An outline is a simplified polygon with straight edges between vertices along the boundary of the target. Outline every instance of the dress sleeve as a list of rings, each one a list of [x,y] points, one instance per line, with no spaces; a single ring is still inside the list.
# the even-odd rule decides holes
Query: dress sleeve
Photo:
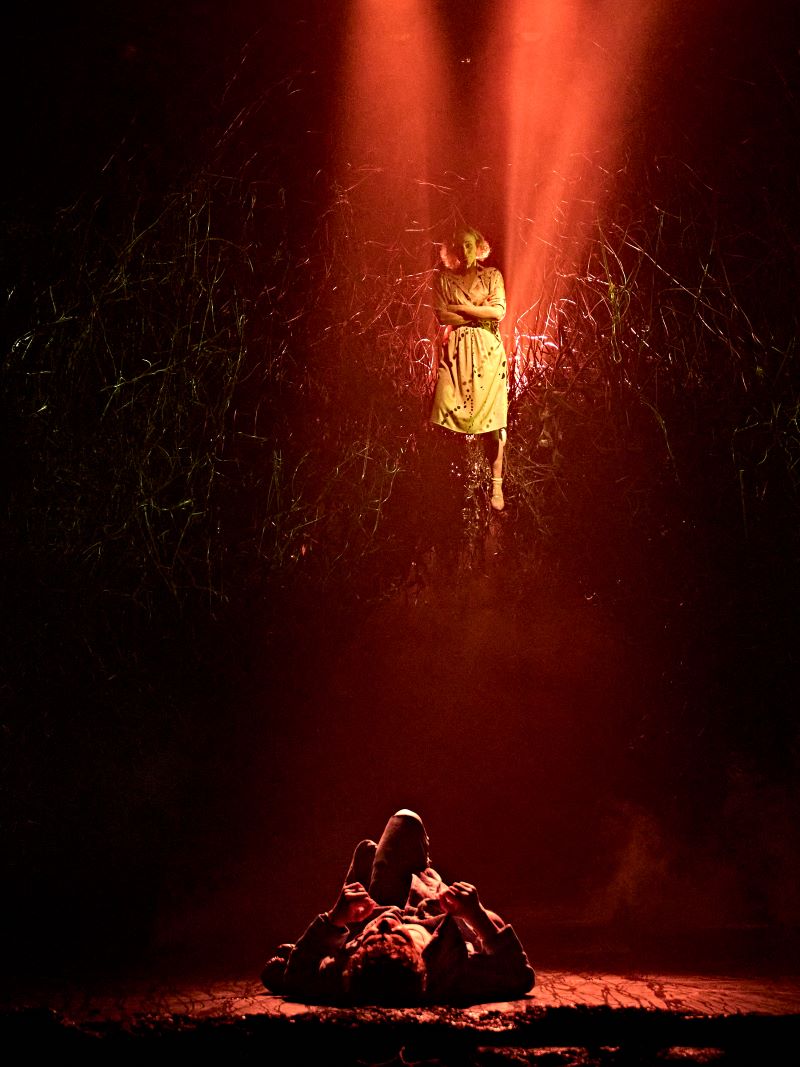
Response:
[[[505,316],[506,310],[506,297],[504,281],[501,272],[494,267],[488,280],[489,290],[486,302],[489,305],[500,308],[501,312],[501,320]]]
[[[434,310],[437,320],[440,325],[444,325],[443,321],[443,317],[448,300],[445,288],[446,284],[445,278],[443,273],[440,269],[435,275],[433,285],[433,292]]]

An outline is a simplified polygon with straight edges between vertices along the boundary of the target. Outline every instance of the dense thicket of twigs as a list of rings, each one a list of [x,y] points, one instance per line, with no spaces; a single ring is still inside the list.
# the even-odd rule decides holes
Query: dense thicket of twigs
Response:
[[[391,219],[379,245],[362,233],[355,205],[361,185],[389,180],[379,171],[309,178],[299,193],[288,188],[285,156],[240,150],[260,111],[241,112],[204,163],[166,192],[149,186],[135,163],[111,160],[97,188],[61,211],[47,235],[12,226],[5,246],[25,266],[11,295],[1,397],[7,468],[3,518],[7,723],[15,754],[3,777],[13,813],[9,830],[25,841],[17,862],[37,868],[38,831],[55,796],[41,782],[69,780],[76,827],[91,810],[81,848],[107,848],[121,817],[113,803],[94,811],[99,784],[122,780],[125,790],[104,789],[152,842],[152,824],[179,818],[183,764],[203,751],[206,722],[197,710],[214,700],[214,654],[248,611],[269,632],[314,604],[342,607],[424,584],[442,567],[482,565],[489,522],[502,523],[505,567],[522,577],[521,592],[559,576],[677,648],[670,684],[686,717],[698,714],[690,695],[700,662],[712,678],[733,670],[753,702],[768,669],[785,682],[793,673],[800,456],[796,245],[784,209],[799,190],[762,189],[745,213],[675,158],[631,164],[606,189],[576,247],[549,262],[549,285],[537,299],[514,363],[505,516],[490,518],[481,444],[441,438],[426,425],[436,341],[428,301],[436,228],[459,215],[458,194],[440,185],[431,230],[412,232],[402,217]],[[792,750],[796,735],[773,690],[741,725],[739,742]]]
[[[110,218],[117,204],[81,202],[64,211],[53,239],[57,267],[51,282],[32,292],[31,318],[9,348],[3,382],[13,455],[11,506],[24,550],[71,563],[87,582],[150,613],[164,592],[178,605],[203,603],[212,612],[235,593],[245,568],[248,582],[310,569],[318,579],[358,580],[367,558],[382,555],[368,590],[375,594],[429,548],[430,524],[422,522],[389,573],[385,556],[400,533],[390,500],[403,482],[426,480],[427,417],[436,343],[428,293],[432,270],[407,274],[403,262],[435,259],[429,234],[410,253],[402,234],[352,261],[359,226],[351,219],[348,255],[342,255],[327,223],[347,209],[346,190],[334,188],[322,225],[299,247],[285,231],[278,183],[203,173],[162,201],[125,203],[131,213]],[[675,163],[663,162],[659,177],[674,195],[601,207],[582,245],[583,266],[569,271],[567,296],[541,297],[514,359],[508,491],[514,523],[526,545],[585,537],[574,513],[613,493],[628,525],[644,529],[650,516],[701,489],[687,505],[730,519],[730,536],[745,541],[797,504],[797,395],[792,248],[775,233],[722,233],[714,199]],[[616,490],[602,478],[609,465],[620,471]],[[563,265],[552,262],[553,279],[563,285]]]
[[[220,172],[208,167],[162,200],[112,186],[62,211],[52,242],[52,261],[14,297],[18,328],[6,356],[3,385],[10,464],[7,535],[39,575],[52,566],[80,585],[80,597],[125,604],[147,618],[165,605],[213,614],[247,589],[268,595],[273,581],[337,582],[373,597],[404,581],[410,566],[452,542],[451,511],[436,524],[442,463],[458,481],[463,442],[443,443],[425,425],[437,345],[428,296],[435,251],[430,234],[390,233],[378,248],[360,237],[346,188],[319,188],[320,220],[297,235],[288,226],[280,175]],[[610,193],[565,261],[553,256],[549,283],[528,314],[513,364],[508,519],[523,558],[547,548],[553,561],[586,572],[587,582],[622,581],[631,541],[695,537],[678,527],[688,521],[718,522],[725,540],[740,546],[789,533],[797,507],[798,453],[794,250],[777,219],[761,213],[757,231],[725,230],[724,204],[680,163],[664,159],[624,201]],[[440,222],[458,211],[441,187]],[[361,174],[354,183],[388,181],[381,172]]]

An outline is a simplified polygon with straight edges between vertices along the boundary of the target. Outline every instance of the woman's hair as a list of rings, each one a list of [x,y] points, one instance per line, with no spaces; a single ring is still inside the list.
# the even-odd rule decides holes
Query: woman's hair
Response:
[[[457,269],[461,264],[459,244],[462,236],[469,234],[475,238],[477,252],[476,259],[482,261],[488,257],[491,251],[489,244],[480,232],[472,226],[464,226],[456,229],[450,239],[443,242],[440,248],[440,256],[445,266],[451,270]]]

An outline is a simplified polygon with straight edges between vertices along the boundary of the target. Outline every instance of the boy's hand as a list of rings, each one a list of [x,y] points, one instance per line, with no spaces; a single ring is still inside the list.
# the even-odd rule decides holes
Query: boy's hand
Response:
[[[476,887],[463,881],[454,883],[443,890],[438,896],[444,910],[448,913],[466,920],[476,920],[483,914],[483,910]]]
[[[467,882],[455,882],[440,893],[438,898],[444,910],[450,914],[464,920],[481,940],[485,949],[490,947],[497,933],[498,927],[492,917],[481,904],[476,887]]]
[[[362,921],[370,916],[377,905],[368,892],[360,882],[344,885],[334,907],[328,914],[330,920],[334,925],[345,926]]]

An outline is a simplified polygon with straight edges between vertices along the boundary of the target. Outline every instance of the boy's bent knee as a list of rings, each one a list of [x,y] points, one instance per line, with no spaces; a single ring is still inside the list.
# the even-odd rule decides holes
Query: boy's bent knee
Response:
[[[403,816],[413,818],[422,823],[421,817],[415,812],[410,809],[404,808],[394,813],[394,817],[398,817]]]

